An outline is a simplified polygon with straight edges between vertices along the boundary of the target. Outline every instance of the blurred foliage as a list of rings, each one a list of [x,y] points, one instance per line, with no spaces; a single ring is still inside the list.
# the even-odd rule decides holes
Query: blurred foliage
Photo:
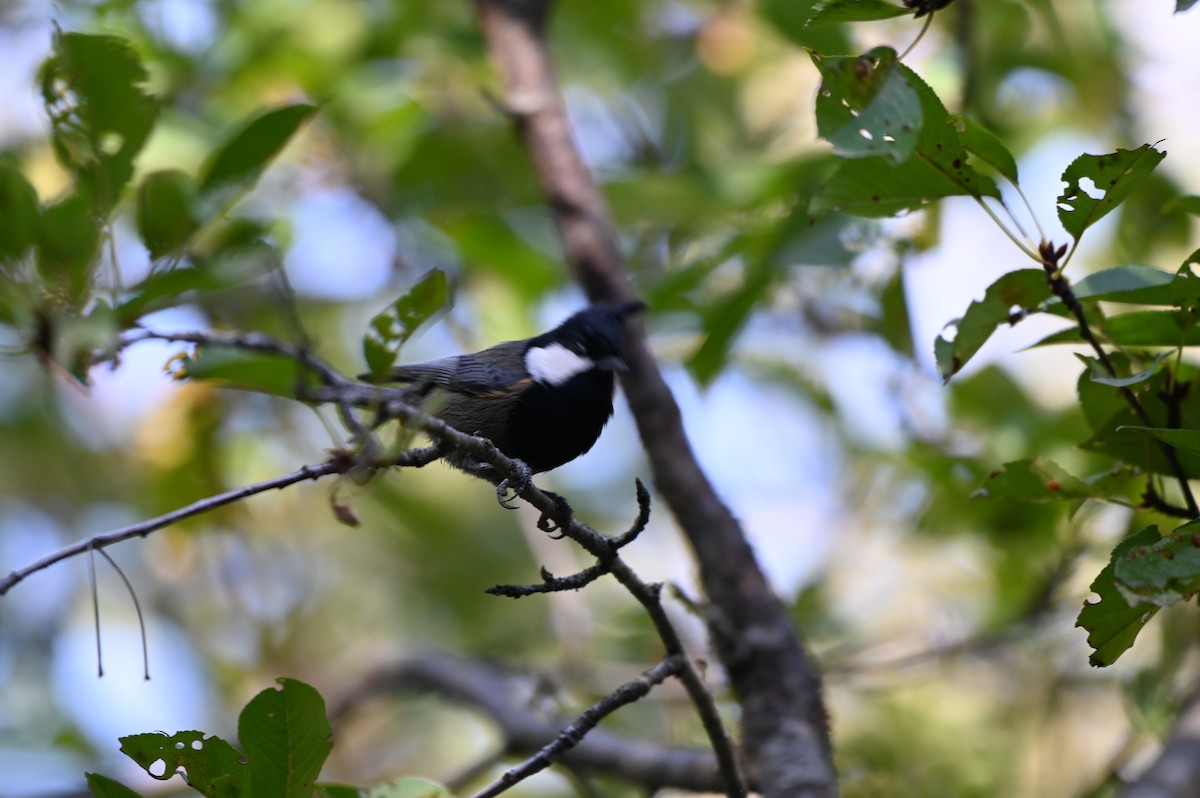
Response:
[[[1052,795],[1077,793],[1125,764],[1109,754],[1162,733],[1182,687],[1195,679],[1197,561],[1177,476],[1200,477],[1200,427],[1187,348],[1200,342],[1197,280],[1190,266],[1197,189],[1156,168],[1164,152],[1136,140],[1129,44],[1102,4],[963,0],[935,13],[920,57],[896,57],[923,25],[886,3],[654,2],[558,3],[549,31],[579,143],[602,189],[664,353],[702,387],[739,375],[786,391],[830,443],[819,470],[835,473],[828,548],[788,556],[820,560],[815,575],[789,585],[794,615],[827,667],[846,795]],[[111,386],[145,344],[123,349],[119,337],[143,324],[257,331],[309,342],[346,373],[383,372],[397,358],[449,343],[466,349],[535,331],[539,313],[576,300],[527,157],[494,99],[499,90],[468,4],[373,0],[110,0],[57,4],[62,30],[51,29],[39,5],[0,16],[5,35],[30,25],[54,45],[26,85],[43,102],[47,133],[0,131],[0,340],[7,352],[0,392],[0,568],[16,569],[62,543],[316,461],[346,442],[334,419],[286,402],[300,375],[281,359],[161,346],[153,355],[189,384],[150,380],[121,396]],[[580,594],[511,603],[482,594],[492,583],[534,581],[540,563],[562,574],[587,562],[494,506],[489,488],[435,465],[426,470],[257,497],[114,550],[152,619],[185,628],[225,719],[278,673],[298,675],[330,695],[345,695],[376,666],[411,652],[445,649],[547,670],[580,707],[659,655],[657,638],[629,598],[602,583]],[[1072,292],[1110,363],[1085,346],[1077,323],[1043,340],[1077,347],[1076,404],[1048,407],[1030,376],[984,362],[985,344],[1031,316],[1076,318],[1036,261],[995,280],[936,343],[913,339],[908,261],[938,244],[941,197],[976,197],[1005,221],[997,185],[1017,182],[1022,155],[1062,130],[1086,130],[1112,143],[1110,154],[1083,154],[1065,169],[1057,213],[1073,239],[1109,237],[1090,277],[1065,255]],[[112,766],[113,740],[93,737],[80,707],[46,679],[89,618],[87,579],[65,564],[0,599],[0,747],[79,753],[93,770]],[[344,726],[323,775],[361,783],[460,772],[496,733],[441,701],[408,700],[361,708]],[[328,291],[290,286],[305,201],[340,190],[364,201],[393,237],[356,242],[385,253],[386,273],[368,278],[350,261],[363,251],[322,250]],[[618,713],[613,727],[674,742],[702,743],[686,705],[666,700]],[[557,475],[577,510],[605,530],[627,524],[633,498],[599,480]],[[657,509],[639,564],[650,578],[685,578],[670,525]],[[888,365],[880,403],[865,412],[853,395],[873,388],[831,353],[848,344],[871,346]],[[763,534],[792,538],[797,508],[782,495],[739,500],[774,520]],[[872,439],[867,414],[897,419],[893,440]],[[738,453],[748,463],[798,462],[804,453]],[[440,333],[412,333],[447,306]],[[1098,677],[1085,663],[1112,664],[1140,636],[1132,653]],[[351,507],[359,528],[338,525],[337,507]],[[91,663],[74,663],[72,679],[90,679]],[[96,795],[125,794],[93,776]],[[693,431],[701,443],[722,438],[716,428]],[[106,620],[122,614],[101,590]]]

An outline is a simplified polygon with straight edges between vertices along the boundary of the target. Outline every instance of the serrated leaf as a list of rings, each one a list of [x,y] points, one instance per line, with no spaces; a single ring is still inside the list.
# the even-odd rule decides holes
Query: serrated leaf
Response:
[[[1018,173],[1016,161],[1005,145],[990,131],[962,115],[953,114],[948,116],[948,123],[953,125],[958,132],[962,144],[967,151],[989,165],[1013,184],[1018,184]]]
[[[1075,159],[1063,173],[1062,180],[1067,184],[1057,201],[1059,221],[1073,238],[1078,239],[1087,228],[1094,224],[1114,209],[1125,199],[1139,180],[1150,174],[1166,154],[1155,149],[1152,145],[1146,144],[1135,150],[1119,150],[1103,155],[1084,154]],[[1092,185],[1086,189],[1081,183],[1086,180]]]
[[[38,233],[39,203],[37,193],[14,163],[4,157],[0,162],[0,221],[0,269],[5,261],[16,260],[26,253],[36,240]]]
[[[1096,602],[1085,602],[1078,616],[1076,625],[1089,632],[1087,642],[1094,650],[1088,661],[1093,666],[1101,667],[1113,664],[1133,643],[1141,630],[1160,608],[1152,605],[1131,606],[1114,583],[1114,563],[1132,549],[1154,544],[1160,537],[1157,527],[1150,526],[1131,535],[1116,546],[1109,562],[1091,584],[1090,589],[1100,597]]]
[[[815,5],[811,16],[805,24],[808,28],[844,23],[887,19],[913,13],[910,9],[888,3],[881,0],[823,0]]]
[[[1189,429],[1159,428],[1131,425],[1119,427],[1119,431],[1130,431],[1159,440],[1178,450],[1200,456],[1200,431]]]
[[[962,318],[953,323],[957,331],[952,342],[941,334],[935,342],[935,356],[940,373],[946,382],[965,365],[1001,324],[1008,322],[1014,308],[1035,307],[1051,295],[1043,270],[1026,269],[1007,273],[991,284],[981,301],[972,302]]]
[[[310,798],[318,775],[332,747],[330,737],[332,732],[326,717],[324,700],[314,688],[296,679],[278,678],[280,689],[266,689],[249,702],[239,716],[238,735],[249,763],[251,787],[255,796],[269,796],[273,798]]]
[[[454,798],[454,794],[445,787],[435,782],[421,778],[407,777],[373,787],[367,792],[367,798]]]
[[[849,158],[882,156],[894,163],[900,163],[911,155],[917,143],[923,119],[920,99],[898,67],[895,51],[889,47],[878,47],[861,56],[825,57],[811,52],[811,57],[821,74],[822,81],[816,102],[816,115],[819,134],[833,144],[836,154]]]
[[[181,250],[199,226],[195,205],[197,197],[196,187],[191,177],[180,170],[163,170],[148,174],[142,180],[138,188],[135,218],[137,230],[152,259]]]
[[[971,495],[975,499],[999,499],[1037,502],[1068,501],[1090,498],[1094,495],[1088,484],[1067,472],[1052,461],[1040,459],[1023,459],[1005,464],[1001,470],[990,475],[981,488]]]
[[[905,211],[918,209],[937,199],[950,196],[1001,197],[995,182],[972,167],[966,150],[955,127],[949,123],[946,109],[932,89],[914,72],[901,63],[896,68],[920,99],[922,115],[921,131],[913,154],[901,163],[895,164],[876,158],[857,158],[844,161],[814,199],[811,208],[814,213],[837,211],[868,217],[890,216]]]
[[[233,187],[242,191],[253,185],[270,162],[274,159],[302,125],[316,113],[317,107],[310,104],[294,104],[259,113],[249,119],[223,144],[214,151],[202,169],[199,184],[200,190],[206,193],[221,188]]]
[[[170,780],[181,768],[186,771],[185,782],[208,798],[251,798],[249,774],[240,752],[225,740],[215,736],[206,737],[202,731],[189,730],[170,735],[161,732],[138,734],[120,738],[121,750],[157,780]],[[157,762],[162,762],[165,768],[158,776],[153,771]]]
[[[294,359],[280,354],[247,351],[221,346],[213,346],[195,350],[192,355],[178,359],[172,375],[179,379],[211,381],[222,387],[293,398],[301,386],[302,377],[311,381],[311,377],[306,377]]]
[[[1196,327],[1190,315],[1174,311],[1137,311],[1108,317],[1099,325],[1093,325],[1093,330],[1103,340],[1119,347],[1161,347],[1200,346],[1200,328]],[[1043,338],[1031,346],[1080,343],[1084,340],[1077,324]]]
[[[405,294],[396,300],[383,311],[372,318],[362,343],[364,358],[372,375],[377,378],[382,377],[395,362],[401,347],[419,327],[447,307],[449,300],[449,288],[445,273],[437,268],[427,273]]]
[[[95,798],[142,798],[138,793],[119,782],[99,774],[87,773],[85,775],[90,791]]]
[[[59,32],[55,37],[55,53],[44,63],[40,76],[42,93],[52,125],[51,139],[56,156],[89,194],[99,215],[105,217],[119,199],[122,190],[132,176],[134,159],[145,143],[157,119],[158,103],[141,89],[148,76],[136,53],[126,40],[112,36]]]
[[[1115,584],[1131,607],[1148,603],[1158,606],[1167,606],[1189,598],[1200,590],[1200,522],[1191,522],[1152,542],[1130,547],[1119,557],[1113,557],[1113,573]]]

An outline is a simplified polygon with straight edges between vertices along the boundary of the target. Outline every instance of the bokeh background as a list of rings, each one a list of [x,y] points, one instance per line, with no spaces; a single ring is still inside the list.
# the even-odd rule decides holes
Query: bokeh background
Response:
[[[804,48],[851,53],[885,42],[903,50],[920,29],[912,20],[806,30],[807,2],[612,1],[559,3],[550,32],[578,141],[607,197],[639,289],[652,306],[647,324],[703,466],[742,521],[764,566],[823,665],[846,795],[1085,796],[1114,772],[1132,774],[1154,755],[1177,693],[1197,672],[1182,640],[1197,633],[1194,607],[1164,611],[1117,667],[1095,671],[1074,616],[1129,515],[1123,510],[971,501],[983,477],[1003,462],[1037,454],[1084,472],[1091,461],[1072,446],[1084,427],[1072,405],[1077,363],[1068,349],[1018,351],[1064,322],[1032,319],[998,335],[949,387],[932,367],[932,338],[1001,272],[1029,265],[972,201],[949,200],[928,211],[885,223],[828,216],[815,225],[788,224],[821,171],[812,107],[819,78]],[[238,708],[279,674],[305,679],[336,701],[378,666],[431,651],[478,657],[551,675],[566,709],[579,708],[656,660],[659,644],[634,602],[611,584],[515,602],[483,595],[490,584],[535,581],[539,564],[564,574],[587,563],[579,552],[536,531],[528,513],[499,510],[489,486],[437,465],[371,481],[306,484],[267,494],[112,549],[145,609],[152,680],[143,681],[141,642],[130,596],[105,562],[96,563],[104,673],[99,679],[88,561],[78,558],[35,575],[0,600],[0,797],[77,795],[85,768],[117,777],[148,793],[182,788],[149,780],[116,751],[120,734],[196,728],[232,737]],[[137,168],[191,170],[250,111],[283,101],[317,100],[322,110],[233,214],[257,226],[281,255],[305,326],[326,358],[350,374],[363,370],[359,343],[368,320],[432,267],[448,271],[456,288],[453,308],[404,348],[411,360],[470,350],[549,327],[581,305],[518,141],[492,99],[497,87],[469,4],[366,0],[122,0],[56,3],[0,1],[0,150],[17,158],[45,201],[68,185],[50,149],[36,80],[55,27],[128,36],[166,107]],[[1066,241],[1053,213],[1062,170],[1076,155],[1163,140],[1168,159],[1124,209],[1090,231],[1073,271],[1139,262],[1173,270],[1199,240],[1186,213],[1162,209],[1165,196],[1200,192],[1199,13],[1172,15],[1172,2],[962,0],[940,15],[908,60],[948,104],[992,128],[1018,156],[1024,190],[1049,238]],[[29,356],[19,332],[0,327],[0,573],[19,567],[64,544],[320,460],[343,440],[335,419],[283,401],[171,381],[163,366],[181,347],[141,343],[84,388]],[[405,774],[448,778],[497,744],[487,720],[427,695],[376,699],[340,719],[328,777],[366,785]],[[628,412],[622,406],[594,451],[544,478],[599,529],[619,532],[634,516],[633,478],[647,473]],[[217,327],[289,334],[274,282],[262,280],[148,320],[162,331]],[[641,575],[695,593],[691,557],[665,512],[659,512],[627,556]],[[685,700],[669,685],[610,721],[613,728],[677,743],[704,744]],[[127,212],[114,223],[103,274],[132,286],[152,268]],[[706,646],[702,626],[680,602],[671,607],[697,652]],[[546,773],[515,794],[568,795],[566,781]],[[332,503],[351,506],[361,525],[339,525]]]

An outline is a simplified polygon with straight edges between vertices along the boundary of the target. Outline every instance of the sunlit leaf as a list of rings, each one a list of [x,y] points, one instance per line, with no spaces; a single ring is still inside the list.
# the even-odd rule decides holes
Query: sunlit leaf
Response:
[[[879,0],[822,0],[814,5],[812,15],[806,23],[807,28],[835,24],[886,19],[913,13],[909,9]]]
[[[1088,484],[1082,480],[1070,474],[1052,461],[1041,459],[1024,459],[1004,464],[1003,469],[990,475],[985,483],[971,497],[978,499],[1000,499],[1042,502],[1051,501],[1070,501],[1089,498],[1094,495]]]
[[[201,171],[199,186],[203,193],[219,188],[233,186],[240,190],[249,188],[305,122],[316,113],[318,107],[308,104],[294,104],[259,113],[246,121],[236,133],[212,154]]]
[[[117,37],[74,33],[58,33],[55,37],[55,53],[43,66],[40,77],[43,96],[52,125],[52,140],[57,157],[82,185],[91,198],[99,215],[106,216],[119,199],[121,192],[133,174],[133,161],[150,134],[158,114],[158,103],[141,89],[148,75],[128,41]]]
[[[363,354],[372,376],[382,377],[394,363],[402,346],[421,325],[446,308],[449,301],[449,290],[445,273],[437,268],[429,272],[406,293],[373,318],[363,339]]]
[[[240,350],[230,347],[212,346],[196,350],[192,355],[181,359],[175,363],[174,376],[178,379],[211,381],[222,387],[268,394],[292,398],[303,384],[301,380],[305,375],[294,359],[280,354]]]
[[[1094,650],[1089,659],[1091,665],[1100,667],[1111,665],[1131,646],[1140,631],[1160,608],[1152,605],[1131,606],[1114,582],[1114,564],[1132,549],[1153,545],[1160,537],[1157,527],[1150,526],[1131,535],[1116,546],[1109,561],[1089,587],[1100,598],[1085,603],[1078,616],[1076,625],[1088,631],[1087,643]]]
[[[137,230],[152,259],[182,249],[199,225],[195,209],[196,195],[195,184],[190,176],[180,170],[164,170],[151,173],[142,179],[137,191],[136,220]]]
[[[1190,597],[1200,590],[1200,522],[1191,522],[1152,542],[1130,547],[1119,557],[1113,557],[1113,573],[1115,584],[1130,605],[1135,606],[1149,603],[1158,606],[1168,606]]]
[[[207,736],[201,731],[189,730],[170,735],[160,732],[137,734],[120,738],[121,750],[156,779],[168,780],[174,777],[180,769],[186,771],[185,782],[208,798],[244,798],[250,795],[249,773],[240,751],[224,740],[215,736]]]
[[[395,780],[386,784],[376,786],[367,791],[367,798],[454,798],[453,794],[445,787],[435,782],[420,778],[407,777]]]
[[[823,77],[816,101],[816,115],[819,135],[831,142],[838,155],[849,158],[880,156],[898,164],[910,156],[917,143],[923,120],[920,98],[899,68],[895,51],[888,47],[877,47],[865,54],[855,57],[824,57],[812,52],[812,59]]]
[[[989,165],[1013,184],[1018,184],[1018,174],[1016,161],[1005,145],[990,131],[962,115],[949,115],[948,123],[953,125],[960,135],[961,143],[967,151]]]
[[[317,777],[332,747],[330,726],[326,717],[324,700],[314,688],[298,680],[278,678],[279,689],[268,689],[261,692],[246,705],[239,717],[238,736],[250,766],[250,779],[253,795],[280,798],[310,798]]]
[[[952,324],[957,331],[952,341],[940,334],[935,343],[935,358],[943,380],[947,381],[964,366],[1000,325],[1008,322],[1015,310],[1036,306],[1051,295],[1043,270],[1027,269],[1007,273],[995,281],[987,290],[983,299],[971,303],[963,317]]]
[[[1089,377],[1093,382],[1112,387],[1126,388],[1136,385],[1149,379],[1156,374],[1163,363],[1172,354],[1169,352],[1160,352],[1155,357],[1152,363],[1144,369],[1128,376],[1111,376],[1101,363],[1095,362],[1089,372]]]
[[[1067,184],[1057,201],[1059,219],[1065,229],[1077,240],[1088,227],[1097,222],[1120,204],[1140,179],[1150,174],[1166,154],[1155,149],[1152,145],[1147,144],[1135,150],[1119,150],[1105,155],[1084,154],[1075,159],[1063,173],[1062,180]]]
[[[812,202],[813,213],[833,210],[868,217],[892,216],[903,211],[919,209],[934,200],[950,196],[1001,197],[995,182],[969,164],[968,154],[954,125],[947,124],[948,116],[945,107],[930,87],[914,72],[902,64],[896,67],[920,98],[923,121],[916,147],[912,155],[901,163],[894,164],[880,158],[857,158],[844,161]]]

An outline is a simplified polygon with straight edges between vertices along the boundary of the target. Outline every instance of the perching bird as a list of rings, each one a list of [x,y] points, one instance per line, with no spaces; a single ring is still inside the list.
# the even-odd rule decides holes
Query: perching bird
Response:
[[[423,396],[439,388],[441,395],[434,398],[432,414],[461,432],[487,438],[505,454],[526,464],[532,474],[549,471],[590,451],[613,412],[614,372],[627,369],[622,356],[624,318],[646,307],[640,300],[613,305],[594,305],[578,312],[554,329],[532,338],[501,343],[478,352],[394,367],[387,380],[410,384]],[[459,452],[448,457],[452,463],[498,484],[503,475]]]

